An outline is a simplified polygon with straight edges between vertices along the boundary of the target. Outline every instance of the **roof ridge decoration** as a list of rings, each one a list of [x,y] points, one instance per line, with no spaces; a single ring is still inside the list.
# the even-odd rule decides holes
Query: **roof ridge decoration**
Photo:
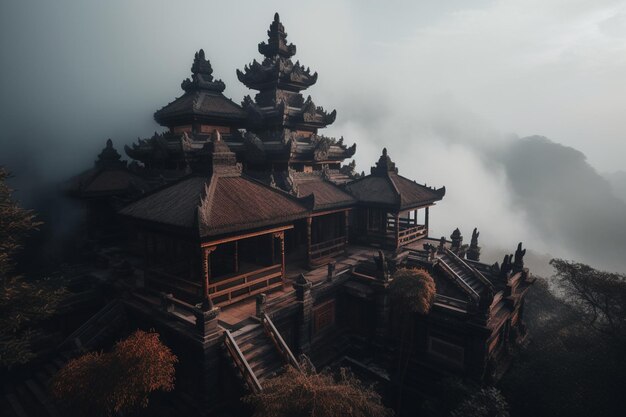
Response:
[[[227,176],[241,176],[242,170],[242,165],[236,161],[236,157],[235,153],[231,151],[227,143],[221,139],[221,134],[216,128],[211,136],[211,141],[206,143],[203,149],[207,150],[211,155],[211,161],[212,175]]]
[[[212,77],[213,70],[209,60],[205,58],[205,53],[203,49],[201,49],[195,53],[194,60],[191,69],[192,75],[192,79],[186,78],[181,84],[181,88],[186,92],[190,92],[200,90],[206,90],[220,93],[224,91],[225,85],[222,80],[214,80],[213,75]]]
[[[211,176],[205,184],[204,188],[201,195],[199,204],[196,210],[196,217],[198,222],[197,229],[202,236],[203,233],[206,226],[210,224],[211,213],[213,206],[213,198],[217,185],[216,177]]]
[[[97,168],[114,167],[125,166],[126,162],[121,160],[121,156],[117,150],[113,146],[113,141],[109,138],[106,142],[105,146],[98,156],[97,160],[95,161],[95,165]]]
[[[377,176],[387,176],[391,173],[398,174],[398,169],[393,161],[392,161],[387,152],[387,148],[383,148],[382,154],[381,155],[375,166],[371,167],[371,174]]]

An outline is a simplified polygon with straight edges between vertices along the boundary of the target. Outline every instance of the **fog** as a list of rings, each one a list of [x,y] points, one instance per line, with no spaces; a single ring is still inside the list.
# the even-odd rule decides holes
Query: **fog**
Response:
[[[623,1],[523,0],[399,2],[353,1],[280,2],[50,1],[4,0],[0,5],[0,127],[0,163],[14,171],[23,203],[35,206],[40,187],[89,167],[109,136],[118,148],[161,128],[152,121],[153,112],[181,94],[180,83],[188,75],[194,52],[203,47],[214,68],[214,75],[226,82],[226,95],[238,102],[249,92],[236,78],[235,70],[260,57],[256,45],[264,39],[275,10],[279,12],[291,40],[298,48],[295,59],[319,73],[318,83],[305,92],[326,109],[338,109],[337,121],[323,133],[357,143],[357,169],[368,171],[385,146],[403,175],[429,185],[446,186],[446,199],[431,211],[432,235],[447,235],[458,225],[468,240],[473,226],[481,230],[481,244],[491,253],[511,252],[520,240],[535,253],[576,259],[607,269],[626,271],[626,205],[617,172],[626,170],[626,117],[626,6]]]

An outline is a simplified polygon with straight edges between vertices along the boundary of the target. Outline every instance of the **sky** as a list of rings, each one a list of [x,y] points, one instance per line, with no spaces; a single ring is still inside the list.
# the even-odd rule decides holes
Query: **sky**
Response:
[[[298,2],[260,1],[216,2],[206,1],[66,1],[3,0],[0,4],[0,162],[18,174],[25,201],[35,184],[65,178],[89,166],[109,136],[118,147],[162,129],[152,120],[152,113],[181,94],[180,82],[189,75],[194,52],[203,47],[218,77],[226,83],[225,94],[237,102],[251,92],[238,82],[234,71],[260,57],[256,45],[264,40],[275,11],[280,13],[290,41],[298,45],[296,59],[320,74],[316,85],[305,92],[328,110],[337,109],[337,121],[323,133],[357,144],[357,169],[367,171],[386,146],[403,175],[434,186],[446,185],[447,197],[431,215],[435,235],[447,235],[458,225],[468,238],[477,226],[486,245],[512,251],[519,240],[538,252],[586,260],[626,269],[625,263],[598,256],[606,251],[606,236],[593,236],[593,229],[609,230],[604,225],[572,233],[580,223],[626,222],[626,210],[598,175],[626,171],[626,116],[626,2],[605,0],[379,1],[332,1]],[[546,154],[569,161],[571,172],[556,176]],[[589,195],[571,188],[574,173],[585,173],[580,181],[595,189]],[[626,250],[626,233],[618,232],[609,245]],[[596,206],[568,213],[593,198]],[[529,154],[515,146],[528,143]],[[535,192],[548,184],[550,192]],[[521,170],[517,154],[525,157]],[[578,241],[589,240],[589,248]]]

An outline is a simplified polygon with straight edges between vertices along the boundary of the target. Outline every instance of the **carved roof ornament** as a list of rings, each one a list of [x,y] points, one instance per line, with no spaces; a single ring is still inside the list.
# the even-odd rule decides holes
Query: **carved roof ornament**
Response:
[[[216,174],[224,176],[239,176],[242,171],[241,165],[237,163],[235,153],[231,151],[226,142],[221,139],[220,131],[216,130],[212,133],[211,140],[204,146],[204,150],[210,153],[211,165],[213,174]]]
[[[513,265],[513,271],[516,272],[522,271],[524,267],[524,263],[523,258],[524,257],[526,253],[526,249],[522,249],[522,244],[523,243],[519,242],[516,250]]]
[[[181,83],[181,88],[187,92],[201,90],[206,90],[218,92],[220,93],[224,91],[226,85],[220,80],[214,80],[212,75],[213,71],[209,60],[205,58],[205,54],[203,49],[201,49],[195,53],[194,61],[191,68],[192,76],[191,80],[188,78]]]
[[[121,161],[121,156],[118,152],[113,146],[113,141],[109,138],[106,142],[106,146],[100,153],[95,163],[96,167],[100,168],[107,167],[125,165],[125,161]]]
[[[279,13],[275,13],[273,22],[271,23],[268,31],[267,32],[269,38],[267,43],[263,42],[259,43],[258,48],[260,53],[269,58],[278,55],[288,58],[296,54],[296,46],[292,44],[287,44],[287,34],[283,25],[280,21]]]
[[[439,241],[439,245],[437,249],[439,253],[443,253],[445,249],[446,240],[445,236],[442,236]]]
[[[475,261],[479,261],[480,259],[480,249],[481,249],[478,245],[478,241],[479,233],[475,227],[472,234],[471,242],[469,248],[467,252],[467,258],[470,260]]]
[[[379,159],[376,163],[376,166],[371,168],[371,174],[379,176],[386,175],[391,172],[398,174],[398,170],[395,164],[387,154],[387,149],[383,148],[382,154]]]
[[[505,255],[500,268],[500,276],[503,280],[507,280],[511,271],[512,271],[513,267],[511,261],[513,256],[512,254],[510,255]]]
[[[452,233],[450,236],[451,240],[451,245],[450,249],[454,252],[458,252],[460,249],[462,245],[463,238],[459,229],[460,228],[456,228]]]

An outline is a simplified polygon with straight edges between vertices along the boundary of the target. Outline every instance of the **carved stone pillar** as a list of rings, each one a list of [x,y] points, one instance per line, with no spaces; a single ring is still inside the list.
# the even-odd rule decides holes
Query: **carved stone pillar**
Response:
[[[263,293],[256,296],[256,316],[260,318],[265,314],[266,302],[267,298],[266,294]]]
[[[302,274],[300,274],[293,285],[296,291],[296,298],[300,308],[298,320],[298,326],[297,343],[300,353],[308,354],[310,350],[311,338],[311,325],[313,318],[313,300],[311,294],[312,283]]]
[[[332,261],[328,263],[327,279],[325,279],[329,282],[331,282],[335,276],[336,262],[334,261]]]
[[[218,332],[218,317],[220,309],[212,304],[209,298],[207,305],[203,304],[201,309],[195,310],[196,324],[196,329],[201,340],[206,340]]]

